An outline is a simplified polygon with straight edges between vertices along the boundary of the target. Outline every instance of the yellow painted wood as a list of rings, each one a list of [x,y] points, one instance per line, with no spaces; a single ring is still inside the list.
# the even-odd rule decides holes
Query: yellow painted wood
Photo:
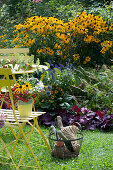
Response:
[[[18,53],[19,54],[24,54],[24,60],[27,62],[29,58],[28,54],[29,52],[29,48],[8,48],[6,49],[0,49],[0,59],[4,59],[15,60],[15,55],[13,55]]]
[[[29,53],[29,48],[3,48],[5,49],[0,49],[0,54],[4,54],[15,53]]]
[[[16,168],[16,164],[15,164],[13,159],[9,151],[1,137],[0,136],[0,140],[3,145],[4,146],[6,151],[8,155],[12,161],[12,162],[15,166]]]

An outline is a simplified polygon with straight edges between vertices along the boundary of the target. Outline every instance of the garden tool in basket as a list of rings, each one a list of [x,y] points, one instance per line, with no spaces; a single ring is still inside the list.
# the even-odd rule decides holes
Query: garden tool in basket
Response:
[[[56,137],[57,140],[60,141],[58,140],[63,140],[67,148],[68,149],[72,152],[74,152],[74,150],[70,140],[68,140],[66,136],[60,131],[56,131],[56,128],[52,125],[50,128],[50,133],[54,133]]]
[[[71,145],[70,146],[72,145],[72,147],[75,152],[78,153],[80,149],[80,145],[79,145],[77,140],[74,139],[77,139],[77,134],[78,130],[79,130],[77,126],[73,125],[68,126],[64,127],[63,128],[62,120],[60,116],[57,116],[57,120],[58,126],[60,129],[63,136],[65,136],[68,141],[70,140]],[[68,149],[71,151],[72,151],[72,150]]]

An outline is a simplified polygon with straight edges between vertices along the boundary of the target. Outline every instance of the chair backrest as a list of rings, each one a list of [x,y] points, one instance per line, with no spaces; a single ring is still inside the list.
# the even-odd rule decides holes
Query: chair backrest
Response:
[[[15,84],[15,81],[11,71],[11,68],[0,68],[0,90],[1,92],[1,88],[4,87],[8,87],[9,95],[11,100],[12,108],[14,107],[13,98],[11,87],[12,86]]]
[[[8,87],[9,94],[10,98],[13,111],[13,114],[16,121],[18,124],[18,120],[15,113],[15,108],[13,100],[13,96],[12,92],[11,87],[12,86],[15,84],[15,80],[13,74],[12,76],[11,68],[0,68],[0,88],[3,87]]]
[[[12,75],[11,68],[0,68],[0,87],[9,86],[13,86],[14,84],[13,76]],[[12,79],[10,79],[10,76],[12,76]]]
[[[8,49],[0,49],[0,59],[4,59],[15,60],[19,57],[20,54],[24,54],[22,55],[24,56],[20,56],[24,59],[25,62],[28,62],[29,56],[28,57],[29,49],[30,48],[8,48],[10,49],[6,48]],[[19,55],[15,56],[17,55],[15,54],[19,54]]]

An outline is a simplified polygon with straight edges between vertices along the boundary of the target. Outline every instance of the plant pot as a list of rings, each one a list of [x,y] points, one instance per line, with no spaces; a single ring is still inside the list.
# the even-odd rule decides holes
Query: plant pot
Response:
[[[64,142],[60,141],[56,141],[56,146],[60,147],[64,146]]]
[[[20,100],[17,102],[18,108],[19,113],[20,117],[30,117],[32,113],[32,101],[34,100],[30,99],[28,102],[24,102]]]

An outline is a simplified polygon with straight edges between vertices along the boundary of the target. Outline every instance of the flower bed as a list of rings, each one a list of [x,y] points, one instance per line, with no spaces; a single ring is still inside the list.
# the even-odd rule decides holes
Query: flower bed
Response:
[[[61,63],[65,65],[68,60],[70,59],[71,63],[84,65],[89,66],[93,66],[93,67],[97,64],[101,65],[104,64],[111,64],[111,60],[113,55],[113,45],[112,38],[113,24],[110,25],[99,16],[96,16],[92,14],[88,14],[85,12],[83,12],[79,14],[73,19],[66,23],[62,20],[52,17],[33,16],[33,17],[27,19],[24,23],[25,24],[19,24],[15,26],[14,34],[15,38],[13,40],[14,46],[17,47],[29,47],[30,49],[31,54],[35,54],[35,60],[40,57],[41,62],[47,61],[50,60],[55,63]]]
[[[109,115],[109,110],[110,109],[106,108],[101,111],[100,110],[94,111],[88,109],[83,107],[84,108],[80,108],[76,105],[74,105],[72,110],[68,111],[66,110],[60,110],[56,112],[55,111],[53,115],[51,111],[39,117],[39,121],[43,124],[47,126],[49,126],[53,124],[55,124],[57,115],[62,117],[62,121],[65,127],[66,126],[73,124],[77,125],[76,124],[75,122],[79,122],[77,123],[81,124],[81,125],[83,129],[92,130],[101,129],[99,130],[107,131],[111,130],[113,127],[113,115],[112,111]]]

